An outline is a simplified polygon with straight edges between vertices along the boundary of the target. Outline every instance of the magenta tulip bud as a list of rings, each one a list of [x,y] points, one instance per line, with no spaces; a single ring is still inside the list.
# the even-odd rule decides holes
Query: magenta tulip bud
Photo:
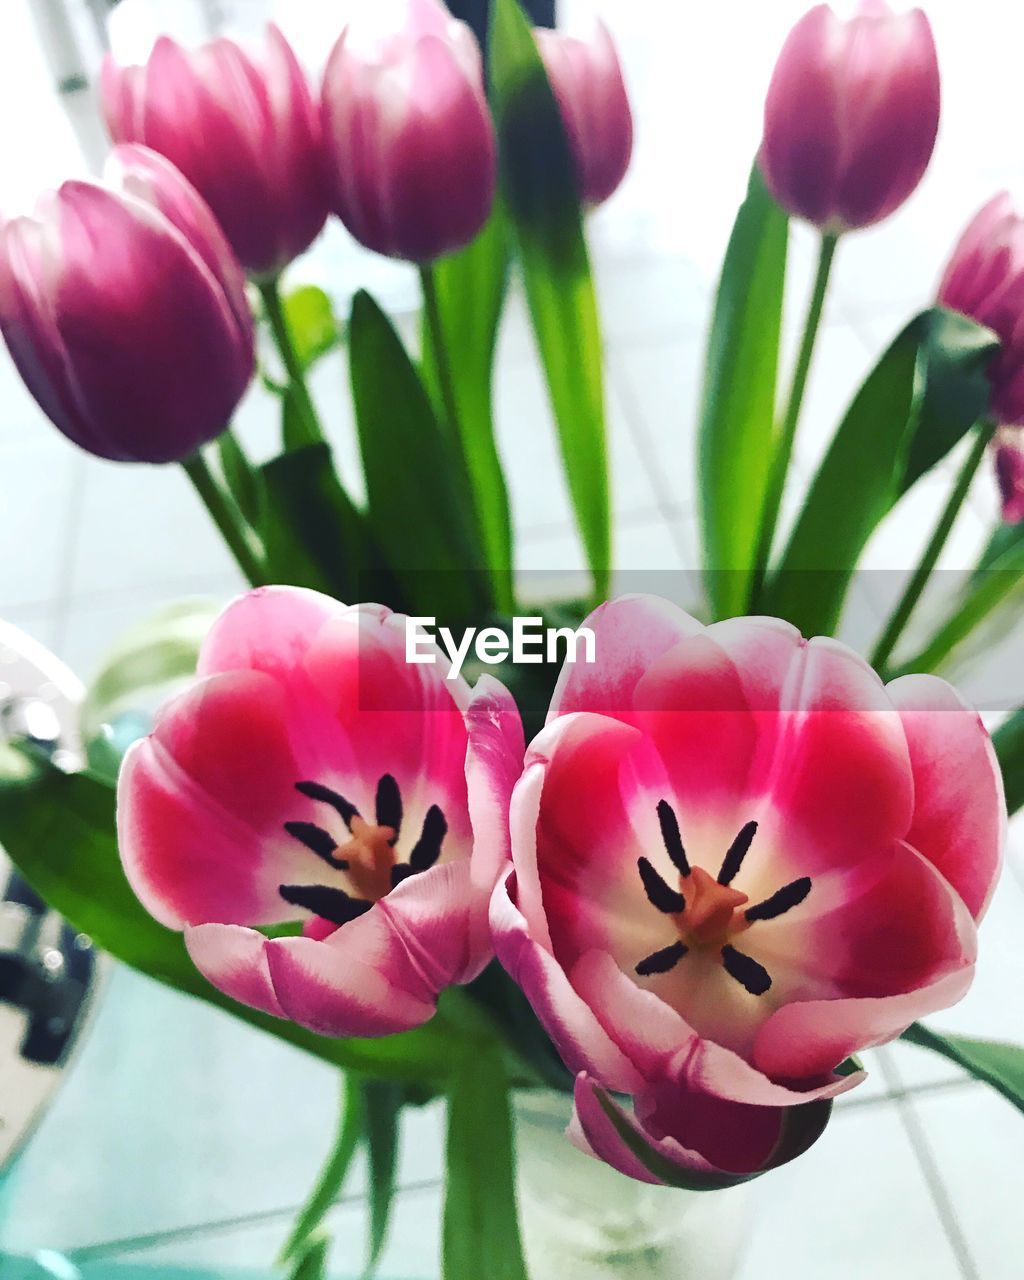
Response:
[[[108,57],[101,80],[107,126],[115,142],[140,142],[172,160],[212,208],[240,262],[256,278],[271,278],[308,248],[323,228],[328,213],[318,112],[308,84],[292,50],[279,30],[270,24],[261,58],[253,58],[233,41],[221,38],[190,54],[166,36],[158,40],[146,65],[120,68]]]
[[[333,208],[358,242],[384,255],[422,264],[466,246],[481,230],[491,211],[496,183],[496,145],[483,85],[482,60],[474,36],[465,24],[452,18],[438,0],[408,0],[405,26],[399,31],[383,31],[371,15],[362,16],[347,26],[328,59],[322,87],[322,119]]]
[[[996,448],[996,472],[1003,504],[1002,516],[1005,523],[1014,524],[1024,522],[1024,440],[1020,431],[1002,433]]]
[[[776,200],[787,210],[832,233],[868,226],[889,216],[912,194],[925,172],[934,148],[940,115],[940,81],[933,35],[927,18],[919,9],[898,15],[882,0],[862,0],[856,16],[844,23],[826,4],[813,8],[793,28],[779,57],[767,96],[760,164],[766,182]]]
[[[967,227],[954,251],[939,289],[938,299],[941,304],[966,315],[993,330],[1002,342],[1001,350],[989,372],[993,384],[992,413],[1000,425],[1024,425],[1024,220],[1015,210],[1010,195],[1002,192],[986,204]]]
[[[603,23],[595,22],[591,39],[586,40],[549,30],[537,30],[538,43],[552,87],[557,98],[574,159],[581,199],[586,205],[595,206],[609,198],[623,180],[631,159],[633,143],[633,118],[617,52],[609,32]]]
[[[34,217],[16,218],[0,229],[0,329],[22,378],[46,414],[65,435],[89,452],[107,459],[156,463],[184,460],[225,428],[251,377],[254,363],[252,320],[245,299],[243,274],[211,212],[194,189],[166,160],[140,146],[118,146],[108,162],[107,185],[70,181],[41,201]]]

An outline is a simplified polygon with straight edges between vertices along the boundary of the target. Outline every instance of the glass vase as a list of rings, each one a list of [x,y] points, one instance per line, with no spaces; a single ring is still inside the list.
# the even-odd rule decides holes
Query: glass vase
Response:
[[[736,1274],[747,1226],[750,1205],[747,1187],[712,1193],[698,1193],[640,1183],[583,1154],[564,1137],[571,1113],[571,1098],[555,1092],[530,1091],[514,1097],[518,1165],[517,1184],[523,1240],[530,1280],[730,1280]]]

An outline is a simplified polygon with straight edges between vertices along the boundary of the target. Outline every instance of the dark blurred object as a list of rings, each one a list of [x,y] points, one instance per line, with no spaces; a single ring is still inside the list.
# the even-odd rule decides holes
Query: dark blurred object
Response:
[[[9,864],[0,848],[0,1174],[31,1131],[62,1080],[63,1071],[87,1019],[96,978],[96,959],[91,942],[58,917]],[[11,744],[19,744],[65,768],[81,767],[76,715],[83,691],[74,676],[42,646],[12,627],[0,621],[0,749],[5,769],[14,770],[26,762]]]
[[[455,16],[467,22],[476,33],[482,44],[486,49],[487,22],[490,0],[446,0],[449,8]],[[522,0],[523,6],[535,25],[550,27],[555,27],[556,0]]]

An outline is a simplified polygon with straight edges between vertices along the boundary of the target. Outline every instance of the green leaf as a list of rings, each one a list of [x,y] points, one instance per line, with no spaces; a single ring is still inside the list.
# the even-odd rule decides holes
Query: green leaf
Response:
[[[471,497],[459,480],[460,469],[443,434],[422,381],[388,318],[368,294],[361,291],[354,298],[349,337],[352,387],[368,496],[368,520],[371,533],[399,584],[412,612],[461,620],[478,617],[491,607],[490,585],[480,552]]]
[[[990,390],[982,374],[995,348],[993,336],[966,318],[938,307],[920,314],[898,335],[863,384],[843,420],[812,485],[778,571],[765,591],[766,612],[785,618],[809,635],[831,634],[836,627],[854,568],[872,532],[919,475],[940,460],[985,412]]]
[[[271,581],[315,589],[348,601],[363,597],[358,596],[359,572],[366,561],[364,521],[338,479],[329,445],[323,442],[289,450],[261,467],[265,501],[261,525]]]
[[[362,1097],[363,1127],[369,1158],[370,1231],[367,1260],[364,1270],[364,1280],[374,1274],[386,1240],[395,1188],[399,1134],[404,1092],[394,1084],[366,1081],[360,1085]]]
[[[289,1022],[243,1007],[210,986],[192,965],[181,936],[156,923],[141,906],[127,882],[117,852],[115,828],[115,797],[112,788],[86,774],[68,775],[49,769],[34,781],[0,790],[0,845],[29,882],[51,906],[107,953],[167,986],[222,1008],[236,1017],[334,1065],[400,1082],[443,1081],[449,1076],[452,1043],[448,1032],[437,1021],[411,1032],[374,1041],[324,1039]]]
[[[320,1234],[304,1242],[303,1249],[289,1275],[291,1280],[324,1280],[327,1275],[328,1257],[331,1244],[330,1238],[325,1234]]]
[[[361,1089],[357,1082],[342,1078],[342,1103],[339,1129],[328,1157],[310,1197],[300,1213],[278,1257],[279,1265],[302,1256],[342,1189],[353,1157],[364,1134],[364,1115]]]
[[[230,428],[224,431],[218,438],[217,444],[220,463],[226,484],[243,517],[253,526],[258,522],[261,506],[260,489],[258,475]]]
[[[569,487],[598,597],[607,595],[611,542],[602,349],[599,319],[571,153],[559,109],[528,23],[517,0],[495,0],[492,15],[490,66],[493,105],[498,133],[504,206],[512,228],[534,328],[545,370]]]
[[[508,272],[507,225],[498,201],[484,230],[467,248],[434,264],[432,271],[440,318],[457,402],[461,443],[472,488],[487,561],[493,571],[498,609],[512,609],[511,574],[513,563],[511,514],[506,483],[495,440],[492,395],[496,341],[507,290]],[[430,337],[429,325],[423,325],[424,370],[433,388],[437,387],[436,355]]]
[[[298,359],[303,370],[309,369],[318,360],[341,343],[342,335],[329,297],[320,287],[305,285],[292,290],[283,298],[283,308],[285,319]]]
[[[513,1133],[507,1081],[498,1044],[485,1042],[464,1053],[457,1065],[449,1096],[442,1270],[443,1280],[464,1280],[468,1277],[485,1277],[489,1280],[528,1280],[520,1239],[515,1187]]]
[[[220,609],[215,602],[207,600],[184,600],[167,606],[124,634],[109,653],[89,686],[80,713],[80,723],[84,739],[88,742],[99,736],[105,726],[124,710],[138,710],[163,694],[170,683],[194,675],[201,644]]]
[[[1024,1112],[1024,1048],[1006,1043],[949,1036],[935,1032],[920,1023],[915,1023],[900,1037],[905,1041],[929,1049],[955,1063],[977,1079],[989,1084],[1019,1110]]]
[[[984,621],[1012,600],[1016,606],[1024,593],[1024,537],[1012,543],[982,571],[972,576],[951,615],[922,650],[899,667],[895,674],[936,671],[944,666],[961,646]]]
[[[715,617],[723,618],[744,612],[754,571],[769,474],[774,451],[777,376],[788,241],[788,219],[768,193],[756,164],[752,171],[747,196],[737,215],[720,276],[707,351],[700,413],[698,459],[700,507],[707,588]]]
[[[1024,804],[1024,707],[1016,710],[993,734],[993,741],[1003,775],[1008,810],[1011,815],[1017,812]]]

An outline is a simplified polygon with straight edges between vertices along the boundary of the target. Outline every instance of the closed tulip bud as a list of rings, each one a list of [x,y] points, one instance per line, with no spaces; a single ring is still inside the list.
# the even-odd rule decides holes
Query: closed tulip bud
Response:
[[[1015,211],[1010,194],[1003,192],[986,204],[967,227],[954,251],[939,289],[938,299],[941,304],[966,315],[993,330],[1002,342],[1001,351],[989,372],[993,389],[991,410],[999,425],[1024,425],[1024,218]]]
[[[926,16],[919,9],[898,15],[882,0],[862,0],[856,15],[844,23],[826,4],[813,8],[793,28],[779,57],[767,96],[760,166],[769,189],[782,207],[831,233],[867,226],[888,217],[911,195],[923,177],[934,148],[940,115],[940,81],[933,36]]]
[[[383,31],[370,15],[350,23],[329,57],[322,86],[322,117],[333,208],[356,239],[379,254],[426,264],[468,244],[484,226],[492,207],[496,178],[496,150],[493,129],[484,91],[481,56],[473,34],[464,23],[454,20],[437,0],[407,0],[405,25],[398,31]]]
[[[184,460],[223,430],[251,378],[254,361],[252,321],[245,298],[243,274],[211,212],[188,182],[163,158],[138,146],[117,147],[108,162],[107,185],[69,181],[41,202],[34,217],[15,218],[0,230],[0,328],[20,374],[45,413],[64,434],[89,452],[107,459],[156,463]]]
[[[318,111],[306,79],[289,44],[273,24],[268,27],[262,58],[253,57],[231,40],[220,38],[191,53],[164,36],[157,42],[146,65],[120,68],[108,57],[102,75],[103,107],[113,141],[143,143],[171,160],[204,197],[218,219],[240,263],[256,278],[272,278],[310,245],[323,228],[328,213]]]
[[[580,196],[585,205],[596,206],[609,198],[623,180],[631,160],[633,141],[633,119],[617,52],[606,26],[599,22],[594,25],[592,39],[586,40],[549,30],[538,30],[537,35],[540,51],[559,105],[574,159]]]

